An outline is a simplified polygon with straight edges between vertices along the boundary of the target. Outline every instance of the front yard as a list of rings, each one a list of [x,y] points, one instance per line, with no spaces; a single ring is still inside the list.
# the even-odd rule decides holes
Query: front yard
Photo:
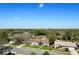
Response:
[[[36,46],[26,45],[21,48],[28,48],[26,47],[32,48],[41,49],[49,51],[59,52],[63,53],[67,55],[71,55],[69,54],[71,53],[64,48],[60,49],[59,47],[58,49],[52,48],[50,51],[50,48],[46,46],[41,46],[43,47],[39,46]]]

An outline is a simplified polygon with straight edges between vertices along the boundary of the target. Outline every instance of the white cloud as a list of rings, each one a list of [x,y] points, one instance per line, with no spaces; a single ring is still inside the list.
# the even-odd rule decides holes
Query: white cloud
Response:
[[[45,5],[42,3],[38,5],[40,6],[39,7],[41,8]]]
[[[17,20],[19,19],[19,17],[15,17],[12,19]]]

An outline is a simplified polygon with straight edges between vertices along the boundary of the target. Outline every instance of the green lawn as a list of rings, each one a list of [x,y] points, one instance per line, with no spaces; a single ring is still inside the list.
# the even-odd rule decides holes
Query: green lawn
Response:
[[[38,49],[50,50],[50,48],[46,46],[43,46],[42,48],[41,46],[31,46],[31,45],[25,45],[25,46],[23,46],[24,49],[25,47],[36,48]],[[65,51],[64,47],[63,49],[54,49],[53,47],[51,51],[59,51],[59,52],[63,52],[67,54],[70,54],[70,52],[69,51]],[[40,47],[41,47],[41,48]]]
[[[36,48],[45,49],[45,50],[49,50],[49,47],[45,46],[41,47],[42,46],[37,46],[25,45],[24,47]]]

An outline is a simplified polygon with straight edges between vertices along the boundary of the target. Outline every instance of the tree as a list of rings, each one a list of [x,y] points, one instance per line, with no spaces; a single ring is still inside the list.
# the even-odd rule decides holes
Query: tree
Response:
[[[49,43],[49,48],[51,52],[54,42],[56,40],[55,36],[56,38],[55,34],[50,34],[48,35]]]
[[[56,41],[56,36],[54,34],[50,34],[49,36],[48,34],[49,44],[50,45],[54,44],[55,39]]]
[[[22,42],[20,37],[18,37],[14,40],[16,40],[15,43],[16,45],[20,45]]]
[[[29,44],[31,39],[30,35],[27,33],[23,33],[21,36],[22,41],[27,44]]]
[[[34,31],[34,34],[39,36],[40,35],[47,35],[48,31],[49,30],[42,29],[38,29]]]
[[[3,52],[4,51],[0,50],[0,54],[3,54]]]
[[[0,42],[1,44],[6,43],[8,43],[7,36],[8,38],[8,33],[6,32],[0,32]]]
[[[64,39],[68,41],[72,41],[73,37],[73,33],[69,32],[67,32],[64,37]]]
[[[46,51],[42,54],[44,55],[48,55],[50,54]]]

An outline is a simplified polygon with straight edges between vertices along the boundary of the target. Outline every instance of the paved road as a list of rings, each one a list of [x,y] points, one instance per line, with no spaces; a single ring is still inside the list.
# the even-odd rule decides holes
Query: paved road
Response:
[[[38,55],[42,55],[46,50],[34,48],[30,48],[28,47],[26,48],[15,48],[11,50],[13,53],[18,54],[25,55],[29,55],[33,52],[35,52],[37,56]],[[49,55],[64,55],[64,53],[62,52],[60,52],[56,51],[58,52],[54,51],[49,52],[51,51],[47,51],[51,54]]]
[[[46,50],[34,48],[28,48],[30,47],[24,48],[20,48],[26,44],[22,44],[18,46],[17,47],[12,49],[11,51],[16,54],[29,55],[33,52],[37,53],[35,54],[38,55],[42,55]],[[58,52],[53,51],[49,52],[51,51],[47,51],[51,54],[49,55],[63,55],[65,53],[62,52],[60,52],[56,51]],[[73,55],[79,55],[77,51],[73,48],[68,48],[72,56]],[[12,44],[9,43],[4,45],[2,46],[10,46]]]
[[[26,44],[22,44],[12,49],[11,52],[12,52],[18,55],[29,55],[33,52],[37,53],[35,54],[37,55],[41,55],[46,51],[47,51],[51,54],[49,55],[64,55],[66,53],[57,51],[51,51],[51,52],[48,50],[41,49],[37,48],[39,49],[35,48],[26,47],[28,48],[23,48],[21,47],[25,45]],[[12,44],[6,44],[3,46],[10,46]]]

